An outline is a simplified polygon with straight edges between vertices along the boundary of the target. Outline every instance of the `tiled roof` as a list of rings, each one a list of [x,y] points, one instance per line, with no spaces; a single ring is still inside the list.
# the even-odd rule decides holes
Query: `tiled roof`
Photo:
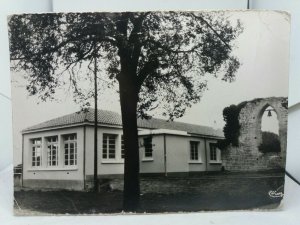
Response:
[[[144,119],[138,119],[138,128],[159,129],[164,129],[185,131],[189,133],[201,135],[209,136],[224,137],[222,130],[216,130],[210,127],[206,126],[185,123],[181,122],[168,121],[161,119],[153,118],[148,120]],[[85,112],[78,112],[70,114],[47,121],[27,128],[22,132],[29,132],[41,129],[53,128],[63,126],[78,124],[85,122],[93,123],[95,118],[94,109],[89,109]],[[103,110],[98,110],[98,124],[113,125],[122,126],[122,120],[120,114],[111,111]]]

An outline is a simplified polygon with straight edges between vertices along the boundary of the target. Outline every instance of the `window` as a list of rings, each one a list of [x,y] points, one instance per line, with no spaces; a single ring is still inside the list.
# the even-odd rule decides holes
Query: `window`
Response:
[[[125,157],[125,148],[124,141],[124,137],[125,136],[121,135],[121,158],[124,159]]]
[[[116,157],[116,135],[110,134],[103,134],[103,141],[102,148],[103,146],[102,158],[105,159],[115,159]]]
[[[193,141],[191,141],[190,144],[190,160],[194,161],[198,161],[199,160],[199,156],[198,149],[199,142]]]
[[[210,144],[210,160],[213,161],[217,161],[217,150],[215,145],[214,144]]]
[[[210,143],[210,162],[218,162],[222,161],[220,159],[220,152],[217,147],[215,143]]]
[[[50,166],[57,166],[58,164],[58,137],[56,136],[52,136],[54,137],[47,137],[47,165]]]
[[[64,135],[64,165],[67,166],[72,166],[77,165],[77,135],[75,134],[67,134],[69,135]]]
[[[152,137],[146,137],[142,140],[144,140],[144,149],[145,147],[144,156],[146,158],[152,158],[153,156],[152,141]]]
[[[32,141],[32,165],[33,167],[37,167],[42,165],[42,142],[41,138],[36,138],[38,139],[34,139],[30,140]]]

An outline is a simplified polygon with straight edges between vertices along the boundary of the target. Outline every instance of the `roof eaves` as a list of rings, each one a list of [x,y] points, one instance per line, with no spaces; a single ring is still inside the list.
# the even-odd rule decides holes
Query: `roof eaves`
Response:
[[[72,127],[80,126],[85,124],[85,122],[79,122],[77,123],[76,123],[60,125],[51,126],[39,128],[25,129],[21,131],[22,134],[33,133],[39,132],[41,131],[52,130],[65,128]]]
[[[193,136],[195,136],[207,138],[221,139],[225,139],[225,137],[220,135],[209,135],[203,134],[193,133],[189,133],[189,132],[187,133]]]
[[[94,123],[89,121],[84,121],[86,122],[81,122],[69,124],[53,126],[50,126],[41,128],[29,129],[25,129],[20,132],[23,134],[34,133],[43,131],[59,129],[62,129],[70,127],[76,127],[85,125],[94,126]],[[98,122],[98,127],[108,127],[117,128],[121,128],[122,126],[117,124],[99,123]],[[102,126],[99,126],[100,125]]]

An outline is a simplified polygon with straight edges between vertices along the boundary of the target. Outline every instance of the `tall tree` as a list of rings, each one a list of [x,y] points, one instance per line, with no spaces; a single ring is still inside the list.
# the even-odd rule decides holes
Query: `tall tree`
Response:
[[[70,79],[75,94],[80,97],[84,96],[80,88],[79,77],[74,71],[96,58],[100,60],[109,81],[117,81],[119,86],[120,99],[125,149],[124,192],[124,210],[134,210],[138,206],[140,189],[139,184],[139,157],[138,144],[137,117],[149,118],[151,110],[159,108],[171,120],[184,115],[186,108],[199,101],[203,92],[207,89],[206,76],[221,77],[222,80],[232,82],[235,78],[235,74],[240,64],[237,58],[233,56],[234,40],[243,30],[240,22],[231,20],[222,12],[139,12],[133,13],[126,12],[122,13],[94,13],[42,14],[16,15],[9,18],[11,60],[14,60],[14,68],[18,70],[24,70],[29,74],[27,89],[31,95],[38,95],[43,101],[52,97],[58,86],[63,85],[62,78],[67,71],[70,75]]]

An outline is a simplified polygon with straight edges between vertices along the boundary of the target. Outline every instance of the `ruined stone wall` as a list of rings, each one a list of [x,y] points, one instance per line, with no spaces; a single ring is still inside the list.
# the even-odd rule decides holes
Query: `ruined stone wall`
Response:
[[[288,111],[284,104],[287,100],[287,98],[277,97],[269,97],[271,98],[255,99],[246,103],[241,110],[239,116],[239,123],[241,126],[239,140],[239,146],[237,147],[230,146],[222,151],[222,159],[224,168],[230,171],[261,170],[280,169],[285,168],[287,139],[287,119]],[[281,147],[281,153],[264,153],[260,152],[258,147],[262,142],[261,122],[263,114],[267,107],[272,106],[276,112],[279,123],[279,136]]]

